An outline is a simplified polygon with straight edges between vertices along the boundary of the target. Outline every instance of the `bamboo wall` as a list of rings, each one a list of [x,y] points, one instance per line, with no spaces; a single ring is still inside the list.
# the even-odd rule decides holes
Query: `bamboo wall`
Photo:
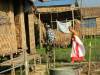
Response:
[[[100,35],[100,17],[97,17],[96,20],[96,27],[90,27],[92,28],[85,27],[81,27],[81,34],[84,35]]]
[[[100,15],[100,7],[93,7],[89,8],[82,8],[81,11],[81,15],[84,17],[99,17]]]
[[[0,20],[0,55],[4,55],[2,56],[10,54],[18,52],[17,51],[17,45],[15,28],[14,18],[13,7],[11,2],[5,2],[4,0],[0,0],[0,18],[3,18],[1,19]]]
[[[81,30],[82,35],[100,35],[100,7],[93,7],[89,8],[82,8],[81,10],[81,14],[83,18],[96,18],[96,27],[89,28],[87,27],[82,27]]]
[[[96,29],[96,35],[100,35],[100,17],[99,17],[97,18],[96,19],[97,26]]]
[[[30,54],[36,53],[35,46],[35,42],[34,27],[34,15],[31,13],[29,13],[25,14],[24,11],[23,2],[22,2],[19,0],[19,6],[17,10],[18,13],[15,15],[15,22],[16,26],[17,40],[17,45],[18,49],[25,50],[23,49],[28,50],[28,52],[32,53]]]
[[[90,28],[86,27],[82,27],[81,30],[81,35],[96,35],[96,27]]]

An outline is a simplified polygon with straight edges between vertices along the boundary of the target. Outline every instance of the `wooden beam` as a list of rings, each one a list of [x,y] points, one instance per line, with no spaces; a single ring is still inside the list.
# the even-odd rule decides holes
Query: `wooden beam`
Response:
[[[0,66],[11,66],[13,62],[15,66],[18,66],[18,64],[21,65],[25,64],[24,63],[24,55],[20,55],[19,57],[13,58],[13,60],[9,59],[11,60],[4,61],[3,63],[0,63]],[[29,62],[31,60],[35,57],[33,56],[37,56],[37,54],[29,55],[27,53],[27,58]]]
[[[35,17],[34,13],[29,13],[28,16],[28,23],[29,27],[28,25],[29,29],[29,35],[30,47],[30,52],[31,54],[36,53],[35,44],[35,39],[34,26],[34,18],[35,20],[34,15]]]
[[[58,6],[54,7],[37,7],[37,11],[40,12],[46,13],[49,12],[62,12],[71,11],[71,7],[65,6]],[[76,6],[74,10],[78,10],[78,6],[77,8]]]

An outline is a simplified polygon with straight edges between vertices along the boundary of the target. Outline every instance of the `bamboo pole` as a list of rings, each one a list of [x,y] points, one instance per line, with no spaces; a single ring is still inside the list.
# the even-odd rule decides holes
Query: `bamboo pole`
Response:
[[[11,75],[15,75],[15,67],[14,69],[15,66],[13,60],[13,54],[10,55],[12,67],[13,69],[11,71]]]
[[[41,14],[39,12],[39,18],[38,22],[39,28],[39,37],[40,49],[42,47],[41,38],[41,26],[40,22]]]
[[[88,71],[88,75],[90,75],[91,69],[91,42],[90,40],[89,47],[90,47],[89,52],[89,60],[88,67],[89,65]]]
[[[74,6],[72,5],[71,7],[72,13],[73,25],[73,29],[74,27]]]
[[[52,13],[50,13],[51,19],[51,28],[53,28],[52,17]]]
[[[52,47],[54,47],[53,52],[53,61],[54,65],[53,63],[53,68],[55,68],[56,62],[56,58],[55,54],[56,56],[55,51],[55,45]]]
[[[26,50],[22,51],[24,52],[24,58],[25,70],[25,75],[29,75],[29,63],[27,58],[27,54]]]

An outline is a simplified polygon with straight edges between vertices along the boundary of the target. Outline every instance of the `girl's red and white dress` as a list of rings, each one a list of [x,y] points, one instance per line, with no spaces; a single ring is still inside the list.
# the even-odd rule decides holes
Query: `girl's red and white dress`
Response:
[[[84,60],[85,53],[85,49],[83,44],[79,37],[76,35],[75,34],[73,38],[74,38],[72,41],[72,48],[71,55],[72,63],[74,63],[74,61],[79,61],[79,62]]]

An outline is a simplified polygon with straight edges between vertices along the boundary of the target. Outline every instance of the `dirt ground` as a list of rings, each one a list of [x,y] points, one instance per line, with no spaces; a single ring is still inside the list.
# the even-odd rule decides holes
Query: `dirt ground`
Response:
[[[78,75],[88,75],[88,73],[91,73],[89,75],[100,75],[100,63],[91,63],[90,72],[89,69],[89,64],[87,63],[88,64],[80,65],[76,70],[78,73]]]
[[[66,65],[67,68],[69,66],[73,67],[74,71],[75,69],[75,74],[78,75],[88,75],[89,70],[89,64],[87,63],[83,64],[71,65]],[[36,69],[36,72],[32,71],[28,74],[30,75],[47,75],[46,72],[46,65],[38,65]],[[90,72],[90,74],[89,75],[100,75],[100,61],[99,63],[95,62],[97,63],[91,63]],[[19,75],[21,74],[17,74],[15,75]],[[62,67],[61,65],[60,67]],[[5,73],[4,75],[6,75]],[[11,75],[10,73],[9,75]],[[64,65],[64,67],[65,67],[65,66]],[[0,73],[0,75],[1,75],[1,74]],[[7,73],[7,75],[8,75],[8,74]]]

